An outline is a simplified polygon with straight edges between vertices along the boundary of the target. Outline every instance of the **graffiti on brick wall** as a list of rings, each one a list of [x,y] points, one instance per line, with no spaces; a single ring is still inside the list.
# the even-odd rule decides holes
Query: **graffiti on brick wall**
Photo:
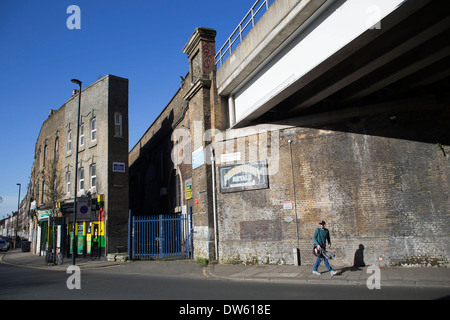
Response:
[[[206,71],[211,71],[211,69],[214,65],[215,64],[214,60],[215,54],[215,47],[214,43],[208,42],[204,42],[203,45],[202,49],[203,53],[203,66]]]

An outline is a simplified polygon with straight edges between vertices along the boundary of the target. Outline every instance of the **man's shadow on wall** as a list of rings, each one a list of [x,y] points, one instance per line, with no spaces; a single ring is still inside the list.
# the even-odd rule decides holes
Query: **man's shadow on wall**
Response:
[[[338,275],[340,275],[347,271],[356,271],[361,270],[360,268],[365,266],[364,259],[364,245],[362,244],[360,244],[354,255],[354,261],[353,266],[347,267],[342,268],[337,274]]]

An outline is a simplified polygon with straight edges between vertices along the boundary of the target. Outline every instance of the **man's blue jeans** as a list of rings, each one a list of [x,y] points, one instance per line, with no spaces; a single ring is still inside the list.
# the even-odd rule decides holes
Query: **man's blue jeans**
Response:
[[[313,271],[317,271],[318,268],[323,258],[326,268],[327,266],[328,271],[332,272],[331,271],[333,270],[329,264],[328,261],[328,259],[324,257],[322,258],[318,257],[316,261],[314,266]]]

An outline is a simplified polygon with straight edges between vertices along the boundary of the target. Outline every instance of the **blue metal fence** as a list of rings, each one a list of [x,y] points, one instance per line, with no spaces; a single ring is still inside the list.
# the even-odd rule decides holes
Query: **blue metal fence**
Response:
[[[187,214],[176,214],[149,216],[130,216],[130,246],[131,259],[143,259],[186,258],[190,258],[192,254],[192,238],[191,234],[192,226],[192,213]]]

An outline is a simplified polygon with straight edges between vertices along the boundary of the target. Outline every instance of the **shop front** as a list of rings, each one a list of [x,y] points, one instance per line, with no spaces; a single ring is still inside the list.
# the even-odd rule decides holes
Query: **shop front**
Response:
[[[95,258],[93,257],[100,258],[104,253],[105,244],[104,235],[104,221],[78,221],[75,226],[75,251],[77,256],[90,257]],[[67,243],[69,243],[69,255],[72,255],[73,249],[73,236],[72,227],[73,223],[69,223],[67,230]]]
[[[99,258],[105,255],[105,234],[104,211],[104,202],[101,194],[97,199],[85,198],[77,198],[77,207],[75,229],[75,235],[73,231],[73,213],[67,215],[67,225],[66,238],[68,246],[67,257],[71,256],[74,251],[77,256],[88,257]],[[75,243],[75,248],[73,247]]]
[[[32,230],[30,239],[32,239],[34,253],[41,256],[45,256],[48,251],[55,247],[60,249],[64,246],[62,236],[65,232],[65,226],[63,217],[58,217],[58,213],[50,209],[44,210],[37,210],[37,224],[35,232],[32,227],[30,227]]]
[[[47,251],[51,245],[51,241],[49,225],[50,218],[52,215],[52,210],[37,210],[38,225],[37,225],[36,248],[36,254],[41,255],[45,255]]]

